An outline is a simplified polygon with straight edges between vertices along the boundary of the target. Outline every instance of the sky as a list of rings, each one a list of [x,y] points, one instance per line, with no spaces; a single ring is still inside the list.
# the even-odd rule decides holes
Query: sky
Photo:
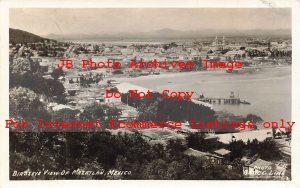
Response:
[[[103,9],[99,8],[91,9],[70,9],[30,8],[10,9],[10,27],[27,31],[38,35],[45,36],[48,34],[60,34],[64,35],[71,34],[101,34],[127,32],[131,33],[140,32],[151,32],[166,28],[184,31],[193,30],[243,30],[260,29],[264,30],[291,29],[291,9],[285,8],[246,8],[232,9],[200,8],[186,9],[167,8],[146,8],[119,8]]]

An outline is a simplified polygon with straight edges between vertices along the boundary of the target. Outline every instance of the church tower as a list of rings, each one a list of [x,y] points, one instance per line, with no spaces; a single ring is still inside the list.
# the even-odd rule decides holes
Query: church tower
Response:
[[[222,44],[222,49],[220,50],[224,50],[225,48],[226,43],[225,42],[225,37],[223,35]]]
[[[215,42],[215,50],[219,50],[219,44],[218,37],[216,35]]]

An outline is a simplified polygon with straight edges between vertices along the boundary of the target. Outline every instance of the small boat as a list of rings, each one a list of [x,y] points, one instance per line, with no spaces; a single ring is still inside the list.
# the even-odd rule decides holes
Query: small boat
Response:
[[[241,100],[240,103],[243,104],[251,104],[251,103],[245,100]]]

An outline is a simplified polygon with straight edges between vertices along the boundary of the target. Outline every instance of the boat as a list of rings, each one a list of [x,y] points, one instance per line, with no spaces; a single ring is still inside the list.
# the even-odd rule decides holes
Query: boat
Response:
[[[245,100],[240,100],[240,103],[243,104],[251,104],[251,103]]]

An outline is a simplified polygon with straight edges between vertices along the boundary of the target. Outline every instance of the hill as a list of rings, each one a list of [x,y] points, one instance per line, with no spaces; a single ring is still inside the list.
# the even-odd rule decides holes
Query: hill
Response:
[[[44,38],[39,36],[32,33],[27,32],[22,30],[9,28],[9,43],[28,43],[43,42],[45,40],[49,40],[51,39]]]

